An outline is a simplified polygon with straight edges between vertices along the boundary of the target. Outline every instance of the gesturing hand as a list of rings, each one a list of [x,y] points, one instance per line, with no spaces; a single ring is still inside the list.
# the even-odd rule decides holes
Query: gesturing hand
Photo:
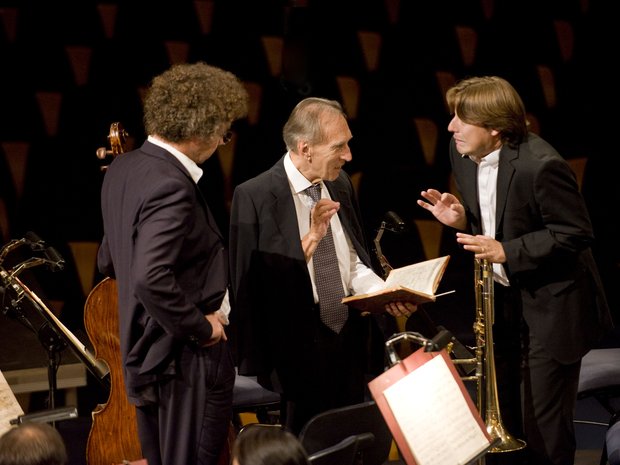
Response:
[[[442,193],[434,189],[429,189],[421,192],[421,195],[426,201],[419,199],[416,204],[429,211],[443,224],[447,226],[462,230],[466,228],[466,220],[465,209],[456,196],[450,193]]]

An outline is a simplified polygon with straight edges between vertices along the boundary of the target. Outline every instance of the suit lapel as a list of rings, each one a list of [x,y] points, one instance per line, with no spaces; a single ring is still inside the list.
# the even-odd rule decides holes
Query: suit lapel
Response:
[[[501,240],[503,227],[503,220],[507,197],[511,181],[513,177],[515,170],[513,163],[518,157],[518,151],[510,148],[507,146],[503,146],[500,152],[497,182],[496,193],[496,239]]]
[[[271,202],[270,207],[272,216],[275,220],[281,234],[288,244],[288,249],[294,258],[301,260],[305,263],[305,257],[301,245],[300,234],[294,202],[292,197],[288,179],[286,175],[282,158],[279,162],[274,165],[269,171],[269,195],[271,195]]]

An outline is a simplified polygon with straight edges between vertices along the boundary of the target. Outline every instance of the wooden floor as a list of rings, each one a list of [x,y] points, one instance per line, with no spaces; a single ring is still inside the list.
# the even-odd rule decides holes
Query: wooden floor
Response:
[[[601,450],[596,450],[584,449],[582,450],[578,450],[576,454],[575,461],[575,465],[599,465],[601,456]]]

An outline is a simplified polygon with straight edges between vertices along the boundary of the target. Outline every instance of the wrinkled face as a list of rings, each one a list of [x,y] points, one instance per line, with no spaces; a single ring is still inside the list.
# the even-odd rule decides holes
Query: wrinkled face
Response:
[[[317,144],[308,144],[303,147],[302,153],[307,163],[305,169],[302,170],[307,179],[312,180],[318,178],[331,181],[337,179],[344,164],[352,160],[352,156],[350,148],[348,144],[352,137],[352,134],[345,118],[341,115],[328,112],[321,116],[321,121],[325,138],[324,142]]]
[[[448,125],[448,130],[453,133],[453,137],[455,141],[457,150],[460,154],[472,157],[481,158],[487,155],[501,146],[501,142],[498,131],[480,126],[470,124],[463,122],[456,113]]]

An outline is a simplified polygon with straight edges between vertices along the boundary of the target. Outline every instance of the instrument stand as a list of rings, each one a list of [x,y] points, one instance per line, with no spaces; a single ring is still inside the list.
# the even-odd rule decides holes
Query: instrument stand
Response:
[[[38,336],[41,343],[48,353],[48,372],[49,394],[48,409],[55,409],[55,398],[57,390],[57,373],[59,366],[59,354],[66,348],[67,344],[49,324],[45,323],[38,331]]]
[[[447,333],[451,336],[449,352],[453,354],[455,358],[469,360],[473,358],[473,355],[469,349],[448,331],[442,326],[436,325],[422,305],[409,317],[420,332],[414,332],[408,331],[410,338],[404,337],[405,342],[411,338],[411,334],[431,334],[433,338],[443,338]],[[383,279],[386,279],[390,272],[393,268],[382,252],[381,245],[381,239],[385,231],[400,234],[405,230],[405,223],[393,212],[386,212],[386,217],[381,223],[376,236],[373,241],[374,245],[374,253],[383,271]],[[457,369],[464,375],[471,373],[475,368],[475,364],[458,364]]]

